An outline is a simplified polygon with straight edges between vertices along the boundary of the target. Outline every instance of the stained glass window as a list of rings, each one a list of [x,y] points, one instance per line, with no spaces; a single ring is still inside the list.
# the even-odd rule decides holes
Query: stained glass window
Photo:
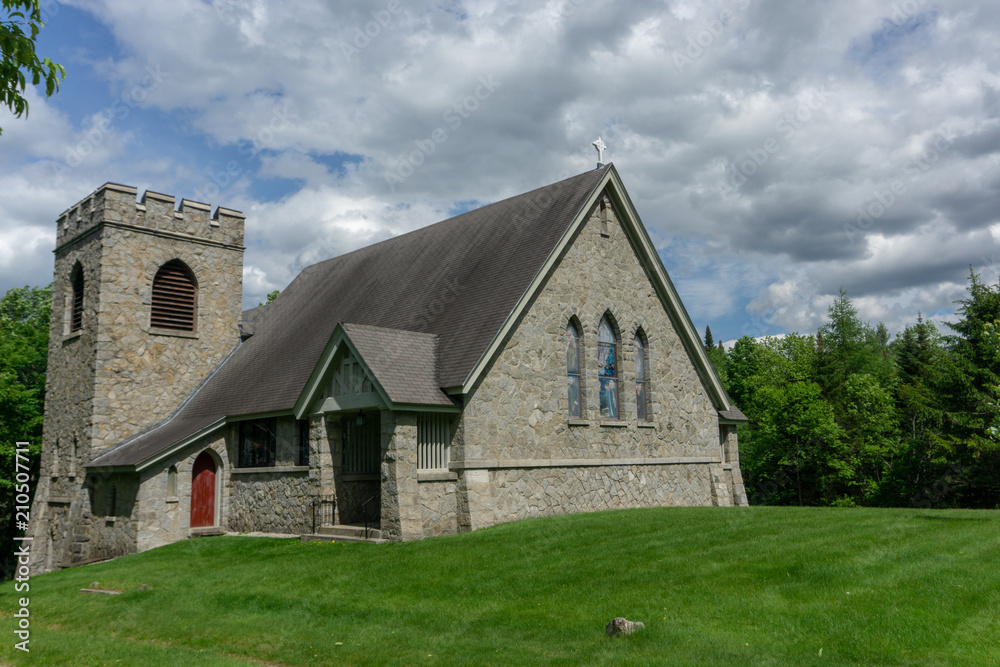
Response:
[[[578,418],[582,416],[582,392],[580,368],[580,350],[579,333],[575,325],[571,321],[567,326],[566,332],[567,346],[567,374],[568,394],[569,416]]]
[[[646,350],[640,332],[634,338],[635,369],[636,389],[636,400],[637,416],[640,421],[648,421],[652,419],[651,411],[649,409],[649,399],[647,389],[647,369]]]
[[[618,419],[619,415],[618,384],[618,346],[616,337],[607,317],[603,317],[599,325],[598,332],[598,365],[600,404],[601,417],[605,419]]]

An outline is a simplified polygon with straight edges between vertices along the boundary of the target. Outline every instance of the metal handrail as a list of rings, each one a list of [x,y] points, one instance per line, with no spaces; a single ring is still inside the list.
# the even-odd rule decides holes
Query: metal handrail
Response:
[[[371,496],[363,503],[362,507],[364,514],[364,519],[365,539],[367,540],[369,537],[370,526],[369,511],[369,506],[373,500],[375,500],[376,496]]]
[[[329,525],[333,525],[336,505],[336,495],[330,495],[328,496],[318,496],[314,498],[312,508],[312,533],[316,535],[317,529],[317,514],[319,514],[319,526],[322,526],[325,518],[329,515]]]

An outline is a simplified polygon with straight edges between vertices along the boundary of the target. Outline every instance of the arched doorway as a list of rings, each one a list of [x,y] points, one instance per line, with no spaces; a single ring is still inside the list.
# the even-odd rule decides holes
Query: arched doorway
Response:
[[[191,528],[215,526],[216,465],[213,457],[205,450],[196,458],[192,472],[191,508],[190,523]]]

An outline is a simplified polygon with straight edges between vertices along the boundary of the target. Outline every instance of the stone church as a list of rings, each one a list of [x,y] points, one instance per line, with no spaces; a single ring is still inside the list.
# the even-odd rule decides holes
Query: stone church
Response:
[[[241,311],[245,217],[241,213],[147,191],[138,202],[136,188],[107,183],[58,218],[42,464],[32,515],[34,571],[43,571],[141,551],[189,537],[227,532],[331,535],[367,523],[366,537],[400,541],[466,531],[529,517],[630,507],[680,505],[746,505],[735,429],[746,417],[731,403],[613,165],[609,165],[307,267],[272,304]]]

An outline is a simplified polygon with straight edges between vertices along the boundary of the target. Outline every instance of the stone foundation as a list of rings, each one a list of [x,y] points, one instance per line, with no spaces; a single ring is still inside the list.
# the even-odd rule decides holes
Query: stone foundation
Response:
[[[228,521],[229,530],[237,532],[249,532],[254,531],[290,534],[302,534],[312,532],[312,502],[317,493],[318,486],[310,477],[307,470],[299,472],[277,472],[243,473],[236,470],[231,475],[231,486]]]
[[[696,464],[687,465],[512,469],[490,471],[492,512],[495,524],[527,518],[569,513],[655,506],[695,506],[712,504],[711,478],[708,466]]]
[[[423,537],[428,537],[456,533],[459,529],[459,522],[457,494],[458,481],[420,481],[419,486],[420,506],[422,519]]]

